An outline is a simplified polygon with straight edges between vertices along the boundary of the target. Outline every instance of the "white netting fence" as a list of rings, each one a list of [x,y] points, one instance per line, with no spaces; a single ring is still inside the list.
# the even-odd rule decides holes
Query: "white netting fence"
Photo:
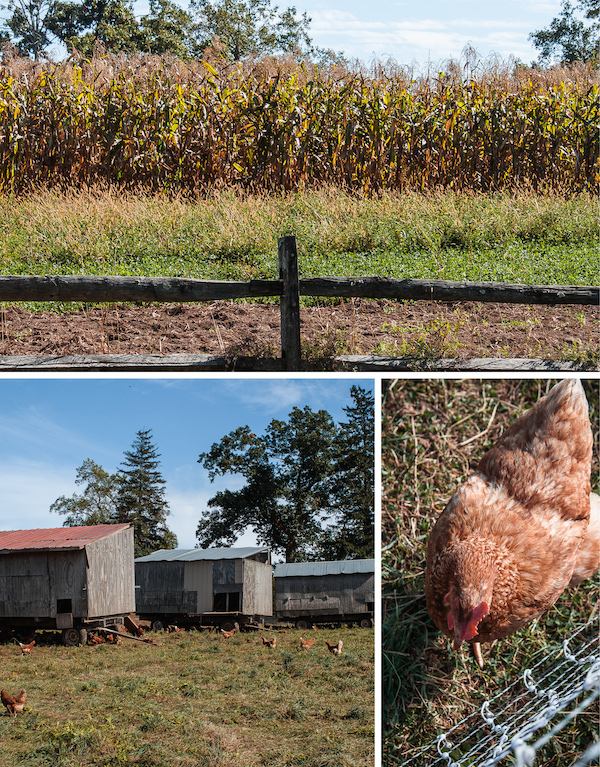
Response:
[[[532,667],[521,672],[517,680],[499,694],[482,705],[479,711],[473,713],[400,765],[419,767],[493,767],[512,757],[506,764],[513,764],[519,767],[531,767],[536,764],[536,752],[561,730],[572,722],[576,716],[592,706],[597,708],[600,695],[600,647],[597,628],[598,623],[587,623],[565,641],[560,649],[547,655]],[[594,743],[579,759],[575,753],[565,767],[586,767],[597,764],[600,751],[600,742]]]

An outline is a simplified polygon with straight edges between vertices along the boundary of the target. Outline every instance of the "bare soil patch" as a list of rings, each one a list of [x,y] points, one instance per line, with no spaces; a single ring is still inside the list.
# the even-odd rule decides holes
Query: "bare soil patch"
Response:
[[[557,359],[583,359],[598,354],[600,321],[598,307],[545,306],[533,307],[519,305],[381,301],[354,299],[341,303],[301,308],[301,332],[304,355],[325,356],[331,354],[378,354],[425,357],[440,356],[460,358],[479,357],[511,357]],[[0,355],[38,355],[183,353],[267,357],[280,355],[280,319],[278,306],[258,303],[216,302],[208,304],[178,304],[127,306],[118,305],[97,307],[70,313],[30,312],[18,306],[8,306],[0,310]]]

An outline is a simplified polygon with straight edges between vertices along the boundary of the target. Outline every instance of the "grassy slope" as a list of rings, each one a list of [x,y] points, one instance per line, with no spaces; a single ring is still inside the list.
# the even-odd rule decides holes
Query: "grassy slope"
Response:
[[[557,604],[538,620],[490,648],[484,646],[485,667],[481,673],[467,648],[456,654],[428,617],[424,596],[424,567],[428,532],[459,483],[471,472],[484,451],[491,446],[504,428],[539,398],[547,383],[534,380],[521,381],[403,380],[385,386],[382,432],[383,500],[383,591],[386,616],[383,629],[386,753],[385,764],[400,764],[413,749],[424,746],[515,680],[520,670],[530,667],[544,654],[555,648],[597,611],[600,587],[598,576],[563,594]],[[566,767],[580,750],[590,742],[598,726],[598,718],[591,709],[578,717],[576,725],[552,740],[544,750],[540,763],[547,767]],[[593,423],[598,424],[599,381],[585,383]],[[591,487],[598,491],[598,429],[596,425]]]
[[[15,719],[0,714],[0,737],[5,764],[24,766],[84,767],[126,764],[148,767],[257,766],[366,767],[373,764],[373,630],[345,628],[315,632],[316,640],[311,651],[299,652],[299,631],[278,632],[278,646],[273,652],[263,647],[259,634],[237,634],[229,641],[212,632],[192,632],[156,635],[157,647],[124,640],[120,645],[70,648],[59,646],[35,647],[30,657],[22,657],[17,644],[0,645],[3,689],[16,693],[24,687],[29,695],[25,711]],[[345,650],[338,659],[328,652],[323,640],[343,637]]]
[[[334,275],[380,275],[396,277],[484,280],[553,284],[598,284],[596,202],[585,196],[569,199],[531,194],[463,195],[448,192],[429,196],[385,194],[379,198],[354,197],[335,189],[279,196],[242,196],[232,191],[215,192],[212,197],[194,202],[157,196],[126,195],[118,192],[58,193],[42,191],[21,199],[0,198],[0,274],[32,274],[60,273],[173,275],[212,279],[276,278],[277,274],[277,236],[290,233],[298,237],[300,269],[302,277]]]

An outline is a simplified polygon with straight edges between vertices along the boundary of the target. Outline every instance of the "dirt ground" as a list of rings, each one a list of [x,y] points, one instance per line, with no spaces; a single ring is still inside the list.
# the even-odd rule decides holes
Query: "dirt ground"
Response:
[[[535,307],[500,304],[477,304],[350,299],[338,304],[301,308],[301,331],[303,355],[310,358],[339,354],[377,354],[410,357],[508,357],[555,359],[587,359],[597,354],[599,345],[600,313],[597,307],[547,306]],[[280,314],[276,305],[222,301],[208,304],[176,304],[129,306],[103,306],[66,314],[47,312],[31,313],[18,306],[0,307],[0,355],[163,354],[179,353],[236,356],[274,357],[280,355]]]

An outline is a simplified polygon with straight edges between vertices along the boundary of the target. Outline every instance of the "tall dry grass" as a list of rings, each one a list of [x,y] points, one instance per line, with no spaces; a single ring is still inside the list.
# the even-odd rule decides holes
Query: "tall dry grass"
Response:
[[[101,56],[89,61],[74,55],[64,63],[37,63],[6,55],[0,70],[0,189],[21,192],[39,184],[88,186],[102,182],[113,185],[201,193],[219,184],[271,191],[330,185],[368,194],[386,189],[428,191],[441,188],[484,191],[526,186],[572,192],[596,189],[598,181],[598,116],[600,103],[597,73],[585,66],[547,72],[466,57],[463,62],[448,62],[440,71],[423,73],[389,62],[374,62],[369,66],[322,66],[292,60],[267,58],[234,67],[219,60],[187,63],[171,58],[151,56]]]

